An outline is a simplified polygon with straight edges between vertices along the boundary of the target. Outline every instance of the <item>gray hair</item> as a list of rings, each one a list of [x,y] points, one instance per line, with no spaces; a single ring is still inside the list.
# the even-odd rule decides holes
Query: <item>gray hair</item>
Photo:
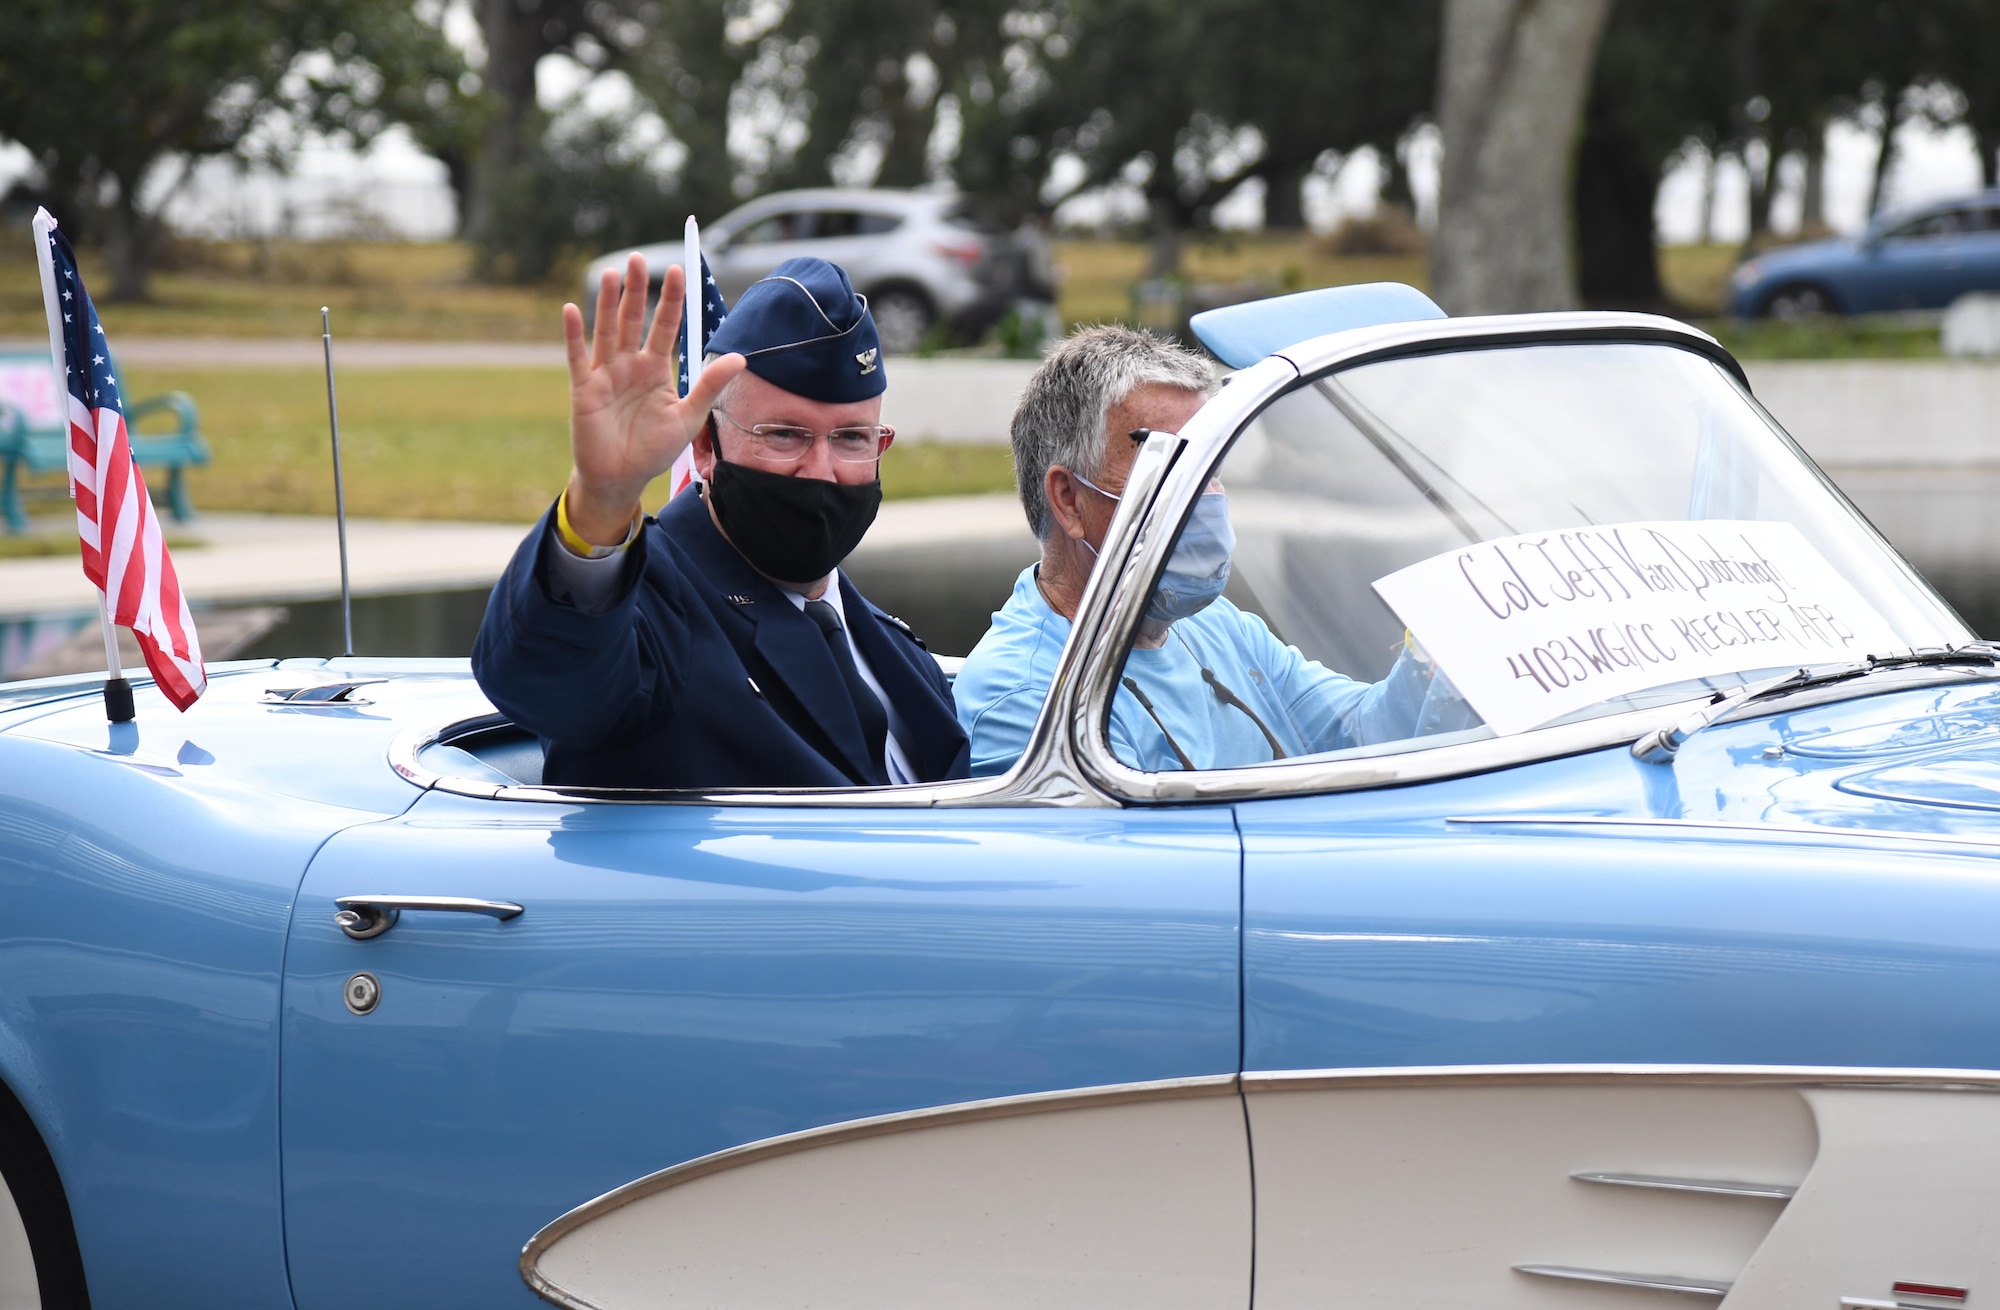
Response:
[[[1011,442],[1020,500],[1035,536],[1045,540],[1051,523],[1044,492],[1047,469],[1058,464],[1091,478],[1102,470],[1106,449],[1105,421],[1109,410],[1141,386],[1151,384],[1175,387],[1206,395],[1215,379],[1210,365],[1202,356],[1171,340],[1117,325],[1087,327],[1059,343],[1032,375],[1015,410],[1011,425]]]

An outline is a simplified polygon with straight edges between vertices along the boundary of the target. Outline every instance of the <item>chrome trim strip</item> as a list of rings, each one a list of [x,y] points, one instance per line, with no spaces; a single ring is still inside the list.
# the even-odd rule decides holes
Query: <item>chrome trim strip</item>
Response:
[[[2000,853],[2000,835],[1989,838],[1894,830],[1795,826],[1733,821],[1650,817],[1547,814],[1501,814],[1446,817],[1446,826],[1493,828],[1555,828],[1660,829],[1679,832],[1720,832],[1779,842],[1853,846],[1860,842],[1885,842],[1903,846],[1917,845],[1962,848],[1965,852]]]
[[[1522,1264],[1513,1266],[1516,1272],[1534,1276],[1614,1285],[1718,1298],[1726,1297],[1733,1283],[1668,1275],[1636,1274],[1556,1265]]]
[[[523,1246],[518,1264],[522,1278],[539,1296],[571,1310],[597,1310],[544,1278],[535,1265],[543,1253],[556,1242],[585,1223],[643,1198],[720,1172],[806,1150],[918,1129],[1082,1108],[1100,1108],[1147,1102],[1237,1095],[1238,1077],[1228,1074],[1110,1085],[1012,1096],[899,1112],[833,1124],[742,1144],[663,1169],[615,1189],[574,1208],[542,1228]]]
[[[1765,1199],[1789,1200],[1795,1196],[1798,1189],[1795,1185],[1750,1183],[1609,1172],[1585,1172],[1570,1175],[1574,1180],[1585,1183],[1645,1189]]]
[[[1245,1095],[1346,1089],[1355,1087],[1638,1084],[1705,1086],[1775,1086],[1797,1088],[1879,1088],[1960,1092],[2000,1092],[2000,1070],[1821,1066],[1630,1064],[1550,1064],[1542,1065],[1477,1065],[1346,1068],[1244,1072],[1239,1078]]]

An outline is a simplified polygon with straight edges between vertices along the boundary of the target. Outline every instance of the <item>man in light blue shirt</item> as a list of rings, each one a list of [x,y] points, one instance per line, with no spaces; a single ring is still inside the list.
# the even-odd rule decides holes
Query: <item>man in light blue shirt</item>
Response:
[[[1110,717],[1109,740],[1119,760],[1147,772],[1232,767],[1413,737],[1477,723],[1443,677],[1408,644],[1383,682],[1368,685],[1331,670],[1277,639],[1262,619],[1221,598],[1234,544],[1223,488],[1212,483],[1184,529],[1124,668]],[[1020,757],[1044,701],[1074,615],[1137,450],[1126,434],[1141,429],[1176,431],[1203,405],[1212,376],[1206,361],[1181,346],[1123,327],[1097,327],[1076,334],[1055,350],[1032,378],[1014,415],[1012,437],[1019,490],[1031,525],[1042,541],[1042,561],[1026,570],[954,682],[954,699],[970,741],[973,774],[1002,773]]]

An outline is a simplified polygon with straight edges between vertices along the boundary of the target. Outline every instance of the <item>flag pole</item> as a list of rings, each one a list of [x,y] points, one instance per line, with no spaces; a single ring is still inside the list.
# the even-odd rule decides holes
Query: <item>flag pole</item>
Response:
[[[108,721],[115,724],[131,722],[135,717],[135,706],[132,685],[123,675],[121,658],[105,595],[100,589],[97,597],[106,655],[107,678],[103,688],[103,697]]]
[[[341,455],[331,342],[329,307],[322,306],[323,344],[330,423],[341,581],[341,596],[344,636],[344,654],[350,657],[354,654],[351,609],[351,591],[348,556]]]
[[[683,258],[685,321],[683,341],[687,360],[688,393],[692,392],[702,371],[704,338],[702,321],[703,283],[699,229],[696,218],[690,214],[685,221]]]

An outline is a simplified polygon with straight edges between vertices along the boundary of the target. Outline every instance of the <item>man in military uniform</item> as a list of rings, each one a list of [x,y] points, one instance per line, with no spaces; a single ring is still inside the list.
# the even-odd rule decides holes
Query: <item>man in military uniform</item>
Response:
[[[473,671],[495,707],[544,740],[546,783],[627,788],[824,787],[930,781],[966,775],[968,746],[939,667],[906,626],[870,604],[837,569],[871,524],[880,503],[879,460],[895,434],[879,422],[886,375],[871,314],[841,268],[819,259],[791,259],[748,290],[707,342],[711,360],[686,398],[678,394],[676,346],[685,282],[680,268],[669,269],[651,330],[645,331],[645,261],[634,253],[620,287],[608,271],[598,299],[594,341],[586,349],[581,311],[565,305],[574,465],[566,490],[527,537],[496,586],[473,652]],[[691,442],[702,486],[647,518],[639,497]]]

